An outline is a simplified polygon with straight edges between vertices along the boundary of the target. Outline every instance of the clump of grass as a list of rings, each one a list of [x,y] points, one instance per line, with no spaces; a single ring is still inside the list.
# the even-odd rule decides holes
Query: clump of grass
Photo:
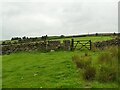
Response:
[[[78,55],[74,55],[72,58],[72,59],[75,63],[77,67],[83,69],[81,68],[85,68],[91,64],[91,57],[89,56],[81,56],[81,57]]]
[[[78,55],[74,55],[72,58],[72,59],[78,68],[82,68],[82,63],[81,65],[82,62],[80,60],[80,56]]]
[[[86,52],[85,51],[84,55],[80,56],[81,55],[75,54],[72,58],[72,59],[75,63],[78,68],[81,68],[83,77],[86,80],[98,80],[100,82],[113,82],[117,80],[120,81],[120,78],[118,76],[118,53],[119,55],[118,50],[118,48],[116,47],[107,47],[104,49],[104,53],[103,50],[99,55],[97,59],[98,61],[97,65],[94,66],[91,62],[92,59],[90,55]]]
[[[110,62],[111,58],[112,58],[110,53],[104,52],[105,53],[101,53],[98,57],[98,59],[99,63],[103,63]]]
[[[98,57],[98,61],[100,65],[98,66],[100,66],[98,70],[97,77],[98,81],[103,82],[108,82],[117,80],[118,68],[118,47],[117,46],[114,46],[110,47],[106,47],[104,53],[102,52]]]
[[[83,78],[86,80],[94,80],[96,75],[96,68],[91,66],[88,66],[85,70],[83,74]]]
[[[100,52],[102,53],[98,56],[98,63],[102,65],[105,64],[106,65],[110,65],[111,68],[111,66],[118,67],[118,61],[119,63],[118,58],[118,53],[119,55],[118,51],[118,47],[116,46],[114,47],[106,47],[105,51],[104,52]]]
[[[118,64],[118,75],[120,75],[120,64]],[[118,77],[118,82],[120,85],[120,77]]]
[[[85,56],[87,57],[83,57],[84,64],[84,68],[86,68],[90,66],[92,62],[92,58],[89,56]]]
[[[94,52],[98,50],[94,44],[92,44],[92,46],[91,50]]]
[[[85,51],[84,56],[90,56],[87,51],[86,53]]]
[[[111,56],[114,57],[118,57],[118,46],[111,46],[113,47],[109,47],[109,52],[111,52]]]
[[[107,65],[101,65],[99,69],[97,79],[98,77],[98,81],[103,82],[108,82],[117,80],[117,76],[118,72],[116,67],[110,67]]]
[[[86,53],[82,56],[80,56],[77,54],[72,57],[72,59],[75,63],[77,67],[77,68],[81,68],[83,71],[83,78],[86,80],[91,80],[95,79],[96,71],[95,67],[93,67],[91,66],[91,62],[92,58],[87,54],[89,53]]]

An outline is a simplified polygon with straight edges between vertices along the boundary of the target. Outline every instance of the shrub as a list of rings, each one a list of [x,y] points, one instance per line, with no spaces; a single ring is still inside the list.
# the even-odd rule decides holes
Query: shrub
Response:
[[[82,57],[81,55],[81,57],[78,55],[74,55],[72,58],[72,59],[75,63],[77,67],[83,69],[81,68],[85,68],[91,64],[91,57],[90,56],[86,56]]]
[[[116,67],[110,67],[107,65],[101,65],[101,67],[99,69],[98,73],[98,77],[97,77],[100,82],[104,82],[115,81],[117,78],[118,71]]]
[[[96,75],[96,71],[95,67],[89,66],[85,69],[85,70],[83,74],[83,78],[87,80],[94,80]]]

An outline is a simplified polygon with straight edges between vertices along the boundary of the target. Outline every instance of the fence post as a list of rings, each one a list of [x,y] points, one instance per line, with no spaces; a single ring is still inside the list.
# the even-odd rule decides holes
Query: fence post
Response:
[[[47,50],[47,36],[45,36],[44,40],[45,46],[45,50]]]
[[[89,40],[90,44],[90,51],[92,48],[92,44],[91,40]]]
[[[71,42],[71,51],[73,51],[74,47],[74,39],[72,39]]]

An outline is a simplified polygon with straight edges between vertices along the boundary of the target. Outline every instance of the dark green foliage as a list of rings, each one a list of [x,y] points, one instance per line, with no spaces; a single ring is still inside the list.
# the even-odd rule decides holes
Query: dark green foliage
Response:
[[[15,37],[11,38],[11,40],[21,40],[21,38],[19,37]]]
[[[6,45],[5,40],[4,42],[3,40],[2,45]]]
[[[96,36],[98,36],[98,33],[96,33]]]
[[[46,36],[42,36],[41,39],[42,40],[47,40],[48,38],[47,34]]]
[[[114,35],[116,35],[115,31],[113,34]]]
[[[11,42],[9,41],[5,42],[7,41],[3,41],[2,44],[3,45],[11,45]]]
[[[62,35],[61,34],[60,38],[64,38],[66,36]]]
[[[28,38],[25,36],[21,38],[24,40]]]
[[[96,72],[96,68],[91,66],[88,66],[85,70],[83,74],[84,79],[89,80],[94,80],[95,78]]]

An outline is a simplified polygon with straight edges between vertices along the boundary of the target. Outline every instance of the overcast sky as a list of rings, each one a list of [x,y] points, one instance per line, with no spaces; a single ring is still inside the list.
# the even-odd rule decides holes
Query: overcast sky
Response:
[[[32,37],[47,35],[75,35],[87,33],[106,32],[118,32],[118,1],[120,0],[48,0],[3,0],[2,3],[2,17],[0,13],[0,17],[2,18],[2,22],[0,22],[0,25],[2,25],[2,38],[3,40],[7,39],[11,39],[11,37],[21,37],[25,36]]]

